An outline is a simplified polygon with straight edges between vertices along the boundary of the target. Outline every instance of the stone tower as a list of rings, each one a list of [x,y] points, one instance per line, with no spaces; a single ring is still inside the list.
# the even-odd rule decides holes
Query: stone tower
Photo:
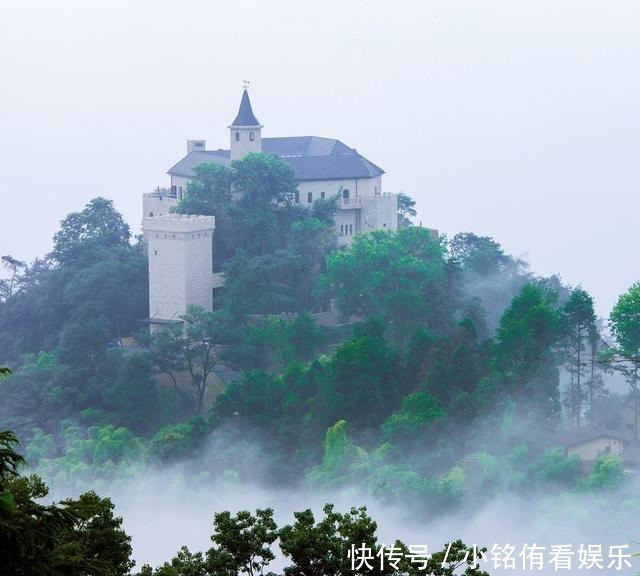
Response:
[[[148,246],[150,315],[151,322],[161,323],[177,319],[184,314],[190,305],[198,305],[209,311],[212,310],[212,237],[215,226],[214,216],[195,216],[172,214],[153,217],[145,217],[143,221],[144,236]]]
[[[253,113],[247,90],[245,87],[242,97],[238,114],[235,119],[229,127],[230,131],[230,156],[231,160],[241,159],[251,152],[261,152],[262,148],[261,137],[261,130],[262,126]]]

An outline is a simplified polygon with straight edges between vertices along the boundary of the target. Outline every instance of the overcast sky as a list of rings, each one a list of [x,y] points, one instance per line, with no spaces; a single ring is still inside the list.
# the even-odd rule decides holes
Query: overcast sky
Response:
[[[2,222],[0,252],[29,260],[48,251],[61,219],[97,195],[112,198],[136,233],[140,227],[142,193],[169,182],[165,171],[183,155],[187,138],[204,138],[209,148],[228,147],[228,126],[237,112],[243,80],[248,78],[254,111],[264,125],[263,136],[313,135],[338,138],[384,168],[383,190],[406,192],[418,201],[419,221],[448,234],[466,230],[495,237],[510,253],[528,258],[536,274],[559,273],[566,282],[582,285],[596,297],[599,312],[606,315],[618,295],[640,278],[637,268],[640,166],[640,2],[603,1],[351,1],[345,0],[63,1],[3,2],[0,6],[0,149]]]

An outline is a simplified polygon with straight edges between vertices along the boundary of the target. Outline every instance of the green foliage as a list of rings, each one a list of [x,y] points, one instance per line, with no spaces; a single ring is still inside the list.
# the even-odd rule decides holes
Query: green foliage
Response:
[[[60,229],[55,235],[53,240],[54,244],[52,255],[56,261],[63,264],[79,258],[83,259],[104,249],[110,250],[128,248],[131,235],[129,228],[120,215],[115,209],[112,201],[99,197],[91,200],[81,212],[71,213],[62,221]]]
[[[546,296],[541,288],[528,283],[522,290],[502,317],[498,330],[492,360],[492,378],[500,383],[500,388],[503,393],[513,398],[528,402],[539,410],[542,417],[551,418],[559,409],[558,372],[553,354],[555,346],[561,335],[559,316],[550,297]]]
[[[172,413],[176,411],[175,400],[169,390],[161,388],[153,375],[151,359],[142,354],[131,354],[123,358],[117,372],[117,376],[111,386],[105,388],[102,396],[105,409],[109,411],[109,420],[116,425],[125,427],[139,434],[150,434],[166,423]]]
[[[249,511],[240,511],[234,517],[228,512],[222,512],[214,514],[214,533],[211,539],[215,545],[207,551],[206,563],[209,572],[216,575],[235,576],[241,573],[251,576],[263,574],[265,568],[275,557],[271,547],[278,536],[277,526],[273,518],[273,512],[270,508],[262,510],[258,509],[254,517]]]
[[[19,476],[16,470],[22,459],[14,450],[16,439],[11,432],[0,432],[0,563],[5,573],[17,576],[61,576],[71,574],[90,574],[98,576],[127,576],[134,563],[130,560],[131,550],[130,539],[121,528],[122,520],[113,515],[113,505],[109,499],[102,499],[92,492],[83,494],[77,499],[67,499],[56,505],[42,505],[36,501],[47,496],[48,488],[40,478],[34,475],[27,477]]]
[[[506,267],[514,265],[512,259],[506,255],[500,245],[491,238],[487,237],[480,237],[472,233],[466,232],[455,235],[449,244],[449,249],[450,257],[457,262],[462,265],[464,269],[471,271],[481,276],[486,276],[499,274]]]
[[[379,321],[373,320],[356,327],[354,336],[339,346],[320,379],[320,387],[317,395],[311,402],[310,420],[323,429],[341,419],[347,420],[354,430],[364,433],[377,429],[387,416],[400,405],[402,394],[402,383],[399,378],[400,359],[397,353],[389,347],[384,338],[382,325]]]
[[[155,367],[157,371],[169,377],[177,394],[191,406],[192,414],[197,415],[203,412],[206,393],[214,376],[214,369],[217,363],[215,348],[220,341],[221,325],[219,318],[215,313],[209,312],[198,306],[190,306],[185,314],[165,328],[150,333],[143,331],[138,334],[138,340],[146,348],[150,361]],[[188,387],[181,385],[179,376],[183,373],[188,374]]]
[[[411,218],[416,216],[417,213],[414,207],[416,203],[411,197],[401,191],[398,195],[398,228],[406,227],[412,225]]]
[[[382,426],[383,437],[394,443],[402,445],[410,445],[419,442],[424,442],[426,434],[433,430],[435,424],[444,417],[444,411],[436,399],[424,392],[417,392],[403,397],[401,410],[388,418]]]
[[[170,562],[166,562],[161,566],[155,570],[149,565],[144,565],[137,576],[208,576],[205,560],[201,552],[193,553],[184,545],[174,558]]]
[[[410,227],[401,229],[396,233],[378,230],[356,237],[353,243],[343,251],[331,253],[327,259],[327,272],[323,280],[330,293],[335,296],[338,309],[344,317],[355,316],[362,318],[377,316],[389,323],[394,337],[394,341],[403,346],[414,328],[421,324],[440,329],[449,322],[446,311],[442,311],[445,285],[444,247],[427,229]]]
[[[597,459],[592,473],[581,483],[582,488],[593,490],[604,490],[611,491],[619,488],[628,480],[621,459],[614,455],[603,455]]]
[[[570,386],[565,398],[573,421],[579,428],[584,409],[583,405],[589,394],[591,404],[596,383],[593,368],[588,383],[589,389],[585,384],[586,369],[590,365],[594,368],[594,360],[587,362],[584,356],[589,352],[593,355],[592,343],[597,336],[596,317],[593,300],[589,294],[580,287],[572,290],[567,300],[560,310],[560,318],[562,334],[562,347],[566,360],[566,364],[570,377]]]
[[[609,324],[612,333],[619,345],[623,354],[629,357],[634,357],[640,355],[640,281],[631,286],[627,293],[620,296],[613,309],[610,315]]]
[[[12,357],[18,358],[20,354],[52,350],[59,344],[61,336],[67,328],[77,335],[80,329],[76,325],[92,321],[100,323],[101,344],[103,348],[110,339],[117,339],[130,333],[140,319],[148,316],[148,298],[147,261],[140,246],[131,246],[129,229],[110,201],[98,198],[91,201],[82,212],[70,214],[61,224],[61,228],[54,238],[54,250],[43,260],[36,260],[32,265],[20,268],[13,277],[12,297],[0,303],[0,343]]]
[[[228,167],[214,163],[203,163],[194,167],[194,175],[187,184],[184,196],[172,211],[183,214],[210,215],[219,216],[224,208],[230,203],[232,197],[231,190],[232,172]]]
[[[163,428],[154,434],[149,443],[148,451],[151,458],[158,461],[165,462],[175,461],[192,455],[202,444],[206,436],[208,429],[208,424],[202,417],[196,417],[187,423],[181,423]]]
[[[283,570],[284,576],[389,576],[393,575],[416,576],[452,576],[464,567],[466,576],[489,576],[475,565],[486,548],[468,548],[460,539],[446,544],[441,551],[434,552],[424,567],[410,561],[408,547],[397,539],[393,545],[397,561],[389,555],[389,547],[378,543],[376,522],[368,515],[366,507],[352,508],[344,513],[336,512],[332,504],[325,504],[322,517],[318,522],[310,509],[294,513],[294,522],[279,529],[273,518],[273,510],[241,511],[234,515],[224,511],[214,515],[213,547],[208,550],[205,557],[200,553],[192,553],[184,546],[170,562],[154,570],[148,565],[143,567],[138,576],[236,576],[243,573],[252,576],[262,575],[274,558],[274,542],[278,539],[281,552],[290,563]],[[371,557],[364,562],[354,555],[364,549]]]
[[[568,487],[574,486],[578,480],[581,472],[581,463],[580,458],[576,455],[568,456],[564,448],[560,447],[551,447],[544,452],[534,464],[533,469],[539,480],[545,481],[550,481]]]

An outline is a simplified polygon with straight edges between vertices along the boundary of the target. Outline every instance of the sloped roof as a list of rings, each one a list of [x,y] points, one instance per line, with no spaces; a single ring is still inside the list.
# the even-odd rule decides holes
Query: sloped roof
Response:
[[[559,440],[561,445],[568,448],[582,444],[598,438],[606,437],[624,441],[628,439],[627,437],[619,432],[607,429],[589,425],[578,429],[566,431]]]
[[[177,176],[192,177],[194,174],[194,168],[199,165],[208,162],[212,162],[226,165],[230,165],[230,155],[228,150],[217,150],[215,151],[193,151],[189,153],[177,163],[168,170],[168,174]]]
[[[248,126],[259,126],[260,124],[253,112],[247,90],[244,89],[238,113],[231,126],[243,127]]]
[[[339,140],[312,136],[297,137],[262,138],[262,152],[278,155],[293,168],[296,179],[301,182],[308,181],[373,178],[385,173],[382,169],[362,156],[354,149],[350,148]],[[195,166],[205,162],[213,162],[225,165],[230,165],[230,150],[216,150],[214,151],[193,151],[169,169],[168,174],[192,178]]]

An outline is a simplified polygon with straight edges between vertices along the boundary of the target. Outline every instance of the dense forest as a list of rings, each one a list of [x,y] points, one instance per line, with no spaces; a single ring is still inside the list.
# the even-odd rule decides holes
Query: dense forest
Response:
[[[399,203],[399,229],[358,235],[349,247],[337,249],[333,221],[336,199],[316,200],[310,210],[291,201],[297,187],[290,168],[274,155],[250,154],[229,167],[203,163],[176,209],[180,213],[215,214],[215,265],[226,274],[213,311],[192,307],[180,321],[150,333],[148,318],[148,277],[143,238],[136,237],[108,199],[92,199],[83,210],[66,216],[53,240],[53,251],[29,264],[7,254],[1,258],[7,270],[0,284],[0,364],[11,367],[11,376],[0,381],[0,429],[13,430],[32,476],[20,476],[13,435],[3,436],[0,500],[0,527],[17,508],[34,510],[29,522],[46,522],[57,535],[38,546],[43,571],[15,573],[127,574],[130,571],[130,545],[108,500],[87,492],[57,507],[35,503],[47,493],[45,482],[74,494],[93,489],[108,494],[111,488],[136,476],[178,462],[194,488],[257,480],[265,486],[288,486],[329,494],[335,490],[356,489],[392,506],[406,506],[426,518],[476,508],[479,499],[514,493],[528,498],[540,494],[555,496],[558,514],[570,514],[576,497],[594,497],[591,521],[619,526],[640,509],[637,487],[618,456],[603,454],[589,470],[577,456],[568,456],[562,445],[563,433],[609,422],[612,413],[626,405],[638,413],[638,358],[640,358],[640,283],[623,295],[604,322],[596,317],[593,299],[581,286],[568,286],[559,277],[536,277],[526,263],[503,252],[497,241],[467,232],[449,238],[413,224],[414,202],[403,194]],[[170,562],[156,570],[146,566],[140,574],[161,575],[261,573],[273,556],[270,547],[278,538],[281,551],[292,563],[285,574],[347,574],[346,555],[329,558],[324,550],[343,550],[356,534],[376,550],[375,524],[363,509],[337,514],[330,506],[318,523],[310,511],[298,513],[295,524],[278,529],[268,509],[254,515],[215,514],[214,547],[203,555],[184,549]],[[99,559],[94,572],[83,572],[79,560],[91,555],[84,549],[104,536],[113,559]],[[620,373],[628,383],[628,395],[614,395],[603,384],[608,373]],[[234,551],[241,533],[256,547],[248,557]],[[456,542],[460,560],[467,546]],[[103,560],[119,568],[99,568]]]

